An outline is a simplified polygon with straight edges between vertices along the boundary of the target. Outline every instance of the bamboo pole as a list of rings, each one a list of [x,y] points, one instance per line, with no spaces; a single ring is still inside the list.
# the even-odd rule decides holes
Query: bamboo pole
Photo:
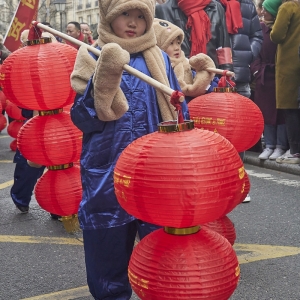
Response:
[[[123,70],[124,70],[133,75],[152,86],[153,87],[158,90],[170,96],[175,92],[174,90],[169,87],[150,77],[126,64],[123,66]],[[44,30],[71,42],[75,44],[80,46],[83,45],[91,52],[96,55],[99,56],[101,55],[101,51],[92,46],[91,46],[80,41],[61,32],[42,24],[32,20],[32,24]],[[185,99],[184,95],[179,98],[180,103],[181,101],[182,103]]]
[[[142,80],[147,83],[153,87],[170,96],[173,94],[174,90],[167,86],[152,78],[137,70],[126,64],[123,67],[124,70]],[[32,20],[32,24],[44,30],[71,42],[79,46],[84,45],[89,51],[98,56],[101,56],[101,51],[92,46],[84,43],[68,35],[47,26]],[[215,68],[207,68],[206,71],[218,74],[223,75],[224,70]],[[226,76],[234,77],[234,72],[226,71]],[[181,96],[179,100],[180,102],[184,102],[184,96]]]

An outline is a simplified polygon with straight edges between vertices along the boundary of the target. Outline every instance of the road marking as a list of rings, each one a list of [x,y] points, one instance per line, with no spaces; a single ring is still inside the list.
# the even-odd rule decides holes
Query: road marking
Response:
[[[296,255],[300,254],[300,248],[296,247],[271,245],[246,244],[235,244],[234,247],[235,251],[239,252],[242,251],[246,251],[249,253],[242,254],[238,254],[238,260],[240,264],[250,263],[253,262],[263,260],[279,258],[283,257]]]
[[[82,239],[68,238],[48,237],[32,236],[22,236],[4,235],[0,235],[0,242],[3,243],[18,243],[39,244],[44,244],[42,243],[49,244],[72,245],[83,245],[83,241]]]
[[[20,300],[62,300],[77,299],[83,297],[91,296],[91,294],[90,294],[87,286],[83,286],[83,287],[76,288],[62,291],[57,292],[48,294],[41,295],[29,298],[23,298]]]
[[[0,190],[3,189],[4,189],[13,185],[14,180],[11,180],[0,184]]]
[[[11,160],[0,160],[0,163],[13,163],[13,161]]]
[[[240,252],[248,252],[244,254],[237,254],[238,258],[239,264],[244,264],[258,261],[263,260],[279,258],[283,257],[296,255],[300,254],[300,248],[296,247],[285,246],[281,246],[250,244],[235,244],[234,247],[235,251]],[[84,286],[75,288],[52,293],[37,296],[29,298],[24,298],[20,300],[61,300],[78,299],[78,298],[91,296],[88,289],[88,286]],[[43,242],[48,243],[50,240],[50,243],[54,244],[58,243],[63,244],[73,244],[73,240],[76,245],[79,243],[76,239],[53,238],[43,237],[23,237],[28,239],[29,241],[36,240],[36,242],[43,243]],[[16,240],[14,236],[0,236],[0,242],[3,241],[3,237],[9,237],[13,238],[16,242],[20,241],[22,237],[18,237]],[[81,246],[83,241],[80,241]]]
[[[9,135],[2,135],[1,134],[0,139],[10,137]]]
[[[246,171],[248,175],[263,179],[271,181],[276,183],[285,185],[295,187],[300,187],[300,180],[294,180],[282,179],[278,179],[274,177],[270,174],[266,173],[256,173],[255,171],[251,170],[246,170]]]

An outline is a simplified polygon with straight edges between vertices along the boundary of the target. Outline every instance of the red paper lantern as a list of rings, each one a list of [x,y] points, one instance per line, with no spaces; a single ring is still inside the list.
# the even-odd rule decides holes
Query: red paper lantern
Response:
[[[59,113],[53,115],[35,116],[25,123],[19,132],[18,137],[18,148],[25,158],[41,165],[50,166],[70,163],[79,160],[81,151],[82,133],[72,122],[68,113],[61,112],[62,108]]]
[[[5,109],[8,116],[13,119],[18,120],[24,120],[26,119],[22,116],[21,109],[15,105],[15,104],[8,100],[7,100],[6,104],[6,108]]]
[[[7,131],[10,136],[16,139],[18,135],[18,133],[21,127],[23,126],[24,122],[23,120],[15,120],[11,122],[8,126]]]
[[[240,274],[240,270],[236,254],[228,241],[219,234],[206,228],[202,228],[199,232],[193,234],[180,236],[166,233],[163,229],[157,230],[145,237],[135,248],[131,256],[128,272],[131,286],[140,299],[147,300],[168,300],[172,299],[191,300],[227,300],[233,293],[237,286]]]
[[[121,154],[115,166],[114,175],[115,192],[120,205],[130,214],[145,221],[163,226],[167,226],[180,228],[194,226],[212,221],[224,215],[230,202],[238,203],[244,181],[243,177],[244,169],[241,159],[231,143],[219,134],[204,130],[194,129],[186,131],[165,133],[166,128],[177,126],[159,126],[159,131],[144,136],[131,143]],[[179,124],[180,128],[188,128],[193,122]]]
[[[15,152],[17,149],[17,139],[14,139],[10,144],[10,149]]]
[[[235,92],[214,92],[200,96],[192,100],[188,105],[191,119],[194,120],[196,128],[204,129],[216,132],[228,139],[235,147],[238,152],[244,151],[252,147],[260,139],[264,126],[264,120],[261,111],[255,103],[249,99]],[[216,91],[233,91],[229,88],[217,88]]]
[[[76,49],[68,45],[61,43],[49,43],[32,45],[21,48],[13,52],[4,62],[2,66],[2,73],[0,77],[2,79],[0,82],[8,99],[19,107],[35,110],[50,110],[63,107],[74,102],[75,93],[70,86],[70,76],[73,70],[75,60],[77,53]],[[48,39],[40,39],[44,41]]]
[[[6,107],[6,97],[4,93],[2,93],[4,92],[0,90],[0,96],[1,108],[2,106],[1,113],[3,109],[4,111]]]
[[[1,131],[6,128],[7,124],[7,121],[5,117],[1,112],[0,114],[0,131]]]
[[[201,225],[201,228],[207,228],[214,231],[218,233],[227,239],[231,245],[233,245],[236,239],[236,233],[235,228],[233,223],[229,218],[228,216],[224,216],[214,221]]]
[[[53,214],[56,214],[62,216],[69,216],[75,214],[77,214],[82,195],[81,181],[80,174],[80,167],[74,166],[66,169],[56,170],[49,170],[45,173],[42,176],[38,181],[35,187],[35,196],[38,203],[43,209]]]

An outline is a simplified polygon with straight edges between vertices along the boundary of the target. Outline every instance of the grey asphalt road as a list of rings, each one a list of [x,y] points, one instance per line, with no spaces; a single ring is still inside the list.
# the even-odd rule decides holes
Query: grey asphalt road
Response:
[[[12,139],[4,131],[0,135],[0,300],[16,300],[20,299],[35,300],[74,299],[91,300],[86,284],[82,237],[80,232],[71,235],[66,232],[61,222],[52,220],[47,212],[43,211],[38,205],[33,197],[30,208],[30,212],[26,215],[21,215],[12,202],[9,194],[14,168],[12,160],[14,154],[8,147]],[[237,237],[234,247],[240,261],[241,277],[237,288],[230,299],[235,300],[300,300],[300,176],[272,170],[245,164],[251,183],[251,202],[239,205],[229,216],[235,225]],[[134,294],[132,299],[139,299]]]

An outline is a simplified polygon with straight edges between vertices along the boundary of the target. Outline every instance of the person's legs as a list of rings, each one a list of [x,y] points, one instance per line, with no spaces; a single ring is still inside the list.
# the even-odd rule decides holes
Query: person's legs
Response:
[[[292,155],[297,153],[300,154],[300,109],[285,109],[284,112],[286,127],[287,134],[290,147],[290,152]]]
[[[266,160],[270,158],[276,146],[276,137],[277,131],[276,126],[267,124],[265,124],[264,127],[264,136],[265,148],[262,152],[258,157],[258,158],[262,160]]]
[[[237,92],[237,93],[248,98],[250,98],[251,94],[250,85],[249,83],[245,83],[237,82],[235,88],[236,86]]]
[[[137,229],[137,225],[135,221],[121,226],[103,229],[89,230],[83,230],[83,235],[85,256],[87,279],[88,285],[91,293],[95,299],[116,300],[128,300],[131,298],[132,292],[128,277],[128,266],[133,247]]]
[[[26,208],[28,212],[28,207],[30,202],[34,187],[37,181],[43,173],[45,167],[39,168],[34,168],[29,166],[26,159],[18,153],[16,153],[17,158],[16,163],[14,174],[14,182],[10,192],[12,199],[15,204],[22,212],[26,212]],[[20,209],[25,208],[25,211]]]

